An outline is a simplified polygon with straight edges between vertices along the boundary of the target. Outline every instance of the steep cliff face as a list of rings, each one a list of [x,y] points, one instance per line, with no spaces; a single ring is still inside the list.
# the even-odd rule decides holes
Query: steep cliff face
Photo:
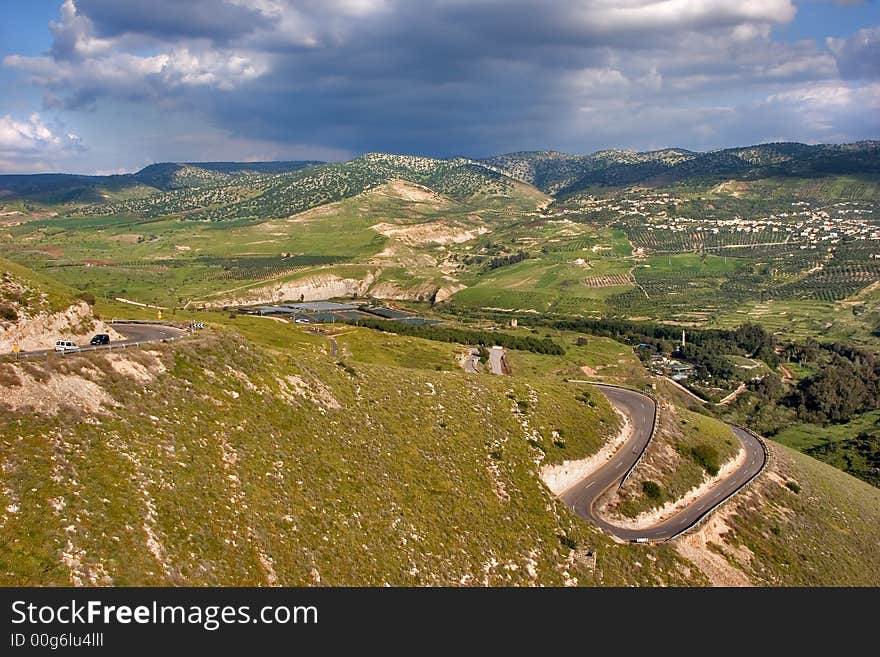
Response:
[[[36,289],[21,278],[5,270],[0,277],[0,353],[10,352],[16,344],[22,351],[50,348],[56,340],[67,339],[79,342],[95,333],[107,333],[114,339],[122,339],[110,326],[95,317],[91,307],[86,301],[70,299],[65,300],[51,299],[49,295]]]
[[[439,281],[422,281],[404,282],[381,279],[381,269],[371,269],[359,275],[344,275],[328,272],[315,273],[291,280],[280,281],[210,299],[204,304],[206,308],[218,308],[228,306],[267,304],[289,301],[311,301],[368,296],[377,299],[422,301],[441,302],[465,287],[451,278]]]
[[[213,299],[205,303],[205,307],[212,308],[240,305],[265,304],[294,300],[313,301],[365,295],[377,276],[376,271],[369,271],[362,277],[345,277],[332,273],[318,273],[291,280],[282,281]]]
[[[15,343],[23,351],[51,348],[56,340],[67,339],[80,342],[96,333],[108,333],[112,340],[123,339],[111,326],[95,317],[90,306],[84,301],[72,305],[62,312],[54,313],[38,313],[30,317],[20,318],[15,322],[0,322],[0,353],[11,352]]]

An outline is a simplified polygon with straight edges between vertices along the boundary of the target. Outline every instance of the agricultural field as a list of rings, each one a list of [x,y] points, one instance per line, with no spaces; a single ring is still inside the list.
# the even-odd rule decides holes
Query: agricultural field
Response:
[[[55,217],[19,223],[0,236],[0,253],[63,281],[75,288],[106,298],[119,296],[167,306],[178,306],[214,299],[267,282],[281,282],[305,273],[326,273],[330,265],[366,263],[390,270],[387,276],[379,279],[406,292],[408,288],[434,284],[435,289],[448,282],[440,265],[457,244],[489,231],[505,201],[494,199],[479,209],[411,183],[392,182],[359,195],[287,218],[255,221],[198,222],[169,217],[152,219],[127,216]]]
[[[623,316],[671,320],[695,325],[728,326],[754,315],[767,315],[774,327],[791,337],[809,332],[820,335],[828,330],[827,322],[856,325],[873,321],[878,306],[867,292],[880,280],[880,218],[873,191],[875,183],[861,182],[863,194],[842,194],[856,183],[841,181],[810,187],[815,193],[785,196],[792,185],[773,185],[771,181],[753,181],[706,188],[697,186],[672,188],[668,191],[619,190],[599,195],[576,196],[560,202],[557,213],[572,220],[590,222],[602,221],[623,231],[631,243],[636,264],[633,273],[637,287],[623,291],[609,300],[610,307]],[[802,309],[805,321],[791,323],[769,310],[779,305]],[[833,317],[819,322],[820,315],[838,314],[842,306],[848,315],[863,316],[863,321],[850,322]],[[859,326],[853,332],[862,340],[871,340],[871,329]],[[775,189],[774,193],[762,198],[748,190]],[[839,193],[831,197],[816,196],[822,191]]]
[[[676,149],[647,153],[608,151],[580,157],[554,153],[515,153],[479,161],[370,153],[346,162],[158,164],[125,176],[6,177],[1,255],[102,299],[118,297],[175,308],[353,296],[428,302],[462,317],[501,310],[559,317],[613,317],[671,322],[685,326],[732,327],[755,319],[785,337],[876,343],[880,312],[880,205],[874,160],[876,144],[867,143],[845,148],[769,145],[702,154]]]

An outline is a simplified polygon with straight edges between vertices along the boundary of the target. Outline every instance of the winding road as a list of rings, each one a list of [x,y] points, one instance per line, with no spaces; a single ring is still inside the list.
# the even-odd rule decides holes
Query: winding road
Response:
[[[673,538],[690,528],[726,500],[735,494],[762,470],[766,457],[763,445],[756,437],[740,428],[730,425],[734,433],[742,443],[746,453],[743,463],[733,472],[691,503],[670,517],[655,525],[640,529],[617,526],[603,519],[596,512],[597,501],[613,486],[619,486],[641,457],[653,436],[656,409],[654,399],[635,391],[595,383],[612,404],[629,417],[633,429],[630,437],[611,459],[589,475],[564,491],[559,497],[579,516],[624,541],[659,542]]]
[[[187,334],[186,330],[163,324],[131,322],[113,322],[112,326],[114,330],[124,336],[124,340],[111,341],[108,345],[91,346],[87,344],[79,346],[79,351],[69,353],[79,353],[87,351],[112,349],[123,347],[174,340]],[[43,357],[56,353],[52,347],[48,349],[27,351],[18,353],[18,358],[28,358]]]
[[[494,346],[489,349],[489,363],[492,374],[499,375],[509,374],[506,359],[505,351],[502,347]]]

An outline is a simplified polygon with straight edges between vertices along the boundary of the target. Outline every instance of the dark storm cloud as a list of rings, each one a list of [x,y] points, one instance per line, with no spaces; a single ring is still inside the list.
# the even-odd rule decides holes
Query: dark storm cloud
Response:
[[[191,2],[111,0],[64,0],[60,20],[53,24],[54,49],[45,57],[6,56],[5,65],[28,72],[54,107],[100,109],[102,101],[134,101],[161,111],[193,116],[235,139],[277,144],[309,144],[349,152],[377,150],[447,155],[481,155],[506,150],[548,147],[584,151],[611,146],[710,146],[775,138],[801,138],[846,135],[876,126],[877,86],[848,87],[842,80],[877,78],[877,30],[863,30],[847,40],[775,42],[771,29],[792,20],[796,10],[789,0],[612,0],[539,2],[522,0],[300,0],[195,0]]]
[[[78,12],[92,20],[98,37],[113,37],[128,33],[146,35],[161,40],[184,38],[202,38],[221,43],[225,43],[234,38],[239,38],[258,29],[271,27],[271,19],[255,9],[213,0],[156,0],[129,2],[114,0],[77,0]]]
[[[834,53],[842,75],[847,78],[856,79],[880,79],[880,27],[873,28],[860,30],[851,37],[846,39],[829,39],[829,46]]]

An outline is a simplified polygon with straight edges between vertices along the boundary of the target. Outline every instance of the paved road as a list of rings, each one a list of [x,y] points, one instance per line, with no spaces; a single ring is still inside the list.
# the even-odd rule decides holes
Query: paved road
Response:
[[[489,363],[492,373],[498,375],[502,375],[507,374],[505,354],[505,349],[498,347],[493,347],[489,349]]]
[[[613,486],[618,485],[637,461],[649,442],[653,432],[655,406],[652,399],[635,391],[604,386],[599,386],[611,403],[629,417],[634,429],[630,438],[606,464],[562,493],[561,498],[577,515],[623,540],[632,541],[643,538],[652,541],[661,541],[673,538],[693,525],[724,501],[740,490],[764,465],[765,455],[762,445],[755,437],[739,428],[731,426],[735,434],[741,441],[746,451],[745,462],[728,477],[717,484],[702,496],[671,517],[656,525],[641,529],[633,529],[616,526],[599,517],[594,508],[598,499]]]
[[[124,340],[111,341],[110,345],[92,346],[87,344],[81,345],[78,353],[95,350],[107,349],[146,343],[154,343],[177,338],[187,334],[186,330],[176,328],[171,326],[159,324],[127,323],[118,322],[112,324],[113,329],[124,336]],[[42,357],[55,353],[54,348],[24,352],[19,353],[19,358],[27,358]]]

